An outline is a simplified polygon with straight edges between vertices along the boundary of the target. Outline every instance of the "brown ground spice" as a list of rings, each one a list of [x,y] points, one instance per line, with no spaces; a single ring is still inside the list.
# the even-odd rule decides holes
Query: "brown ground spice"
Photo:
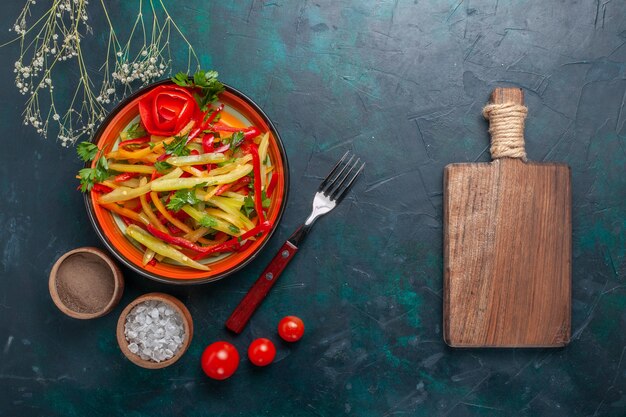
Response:
[[[95,313],[101,311],[110,302],[114,292],[114,276],[108,264],[98,256],[90,253],[77,253],[70,256],[60,265],[57,275],[56,286],[59,297],[64,304],[73,311],[81,313]]]

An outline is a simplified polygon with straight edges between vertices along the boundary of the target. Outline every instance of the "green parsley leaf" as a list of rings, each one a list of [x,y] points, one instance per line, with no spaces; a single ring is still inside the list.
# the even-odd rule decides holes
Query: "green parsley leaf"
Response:
[[[194,84],[199,87],[204,87],[206,86],[206,82],[205,73],[203,70],[199,70],[193,75]]]
[[[91,190],[94,184],[95,170],[91,168],[82,168],[78,173],[80,178],[80,182],[81,192],[86,192]]]
[[[108,167],[108,163],[105,157],[101,156],[96,163],[95,168],[84,168],[79,171],[80,183],[81,191],[84,192],[90,191],[95,183],[101,182],[105,180],[109,177]]]
[[[147,135],[147,133],[144,128],[143,128],[139,122],[132,124],[126,131],[126,134],[128,139],[133,139],[143,137]]]
[[[182,87],[185,87],[190,86],[187,74],[182,72],[180,72],[170,79],[174,82],[174,83]]]
[[[85,162],[90,161],[94,159],[99,150],[95,144],[88,142],[82,142],[77,145],[76,151],[79,157]]]
[[[241,209],[242,212],[249,218],[253,217],[253,216],[256,212],[255,213],[255,208],[254,199],[250,196],[246,196],[244,200],[244,203]]]
[[[187,138],[187,134],[182,136],[175,136],[174,140],[168,144],[165,144],[164,147],[167,154],[178,156],[185,156],[190,154],[190,150],[186,146]]]
[[[167,204],[167,208],[173,211],[177,211],[181,210],[183,206],[188,205],[186,204],[193,205],[198,203],[202,201],[197,198],[195,188],[191,189],[178,190],[170,200]]]
[[[97,175],[98,181],[104,181],[109,175],[108,170],[109,168],[107,159],[103,156],[101,156],[98,160],[96,165]]]
[[[233,225],[229,225],[229,229],[232,233],[237,234],[241,233],[240,229],[237,227]]]
[[[165,161],[156,161],[154,165],[155,169],[160,173],[162,173],[172,168],[172,165]]]
[[[267,197],[266,192],[264,189],[262,192],[262,207],[265,208],[269,208],[271,203],[271,202],[270,198]]]
[[[240,131],[235,133],[231,136],[230,143],[230,151],[235,152],[238,147],[242,144],[245,138],[244,133]]]
[[[210,228],[214,228],[218,223],[216,219],[210,216],[206,215],[207,216],[204,216],[200,219],[199,224],[203,227]]]
[[[255,203],[254,198],[249,195],[244,198],[244,203],[242,206],[241,211],[249,218],[256,216]],[[263,189],[262,194],[262,208],[269,208],[271,203],[271,199],[267,197],[266,193]]]
[[[213,70],[210,70],[205,73],[205,78],[208,80],[213,80],[217,81],[218,75],[219,75],[217,71]]]
[[[188,75],[181,72],[175,75],[171,80],[179,86],[196,88],[201,91],[193,94],[200,108],[203,112],[207,111],[209,104],[217,100],[218,99],[218,95],[224,91],[224,85],[217,80],[218,74],[216,71],[207,71],[199,70],[190,78]]]

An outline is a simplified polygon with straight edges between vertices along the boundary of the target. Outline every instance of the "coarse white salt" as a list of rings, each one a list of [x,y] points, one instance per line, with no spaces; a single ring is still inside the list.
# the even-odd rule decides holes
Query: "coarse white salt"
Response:
[[[153,300],[149,300],[138,304],[128,314],[125,322],[124,333],[129,344],[128,347],[130,351],[145,360],[149,360],[157,363],[174,357],[180,349],[185,335],[182,318],[178,312],[165,302]]]

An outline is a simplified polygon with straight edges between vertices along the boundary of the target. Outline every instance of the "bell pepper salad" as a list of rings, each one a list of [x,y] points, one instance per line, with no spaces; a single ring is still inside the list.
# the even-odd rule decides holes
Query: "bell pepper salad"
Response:
[[[110,150],[100,149],[92,143],[84,142],[77,146],[78,155],[86,162],[93,161],[92,167],[79,170],[80,190],[97,194],[96,203],[120,217],[126,226],[125,235],[144,251],[143,265],[168,260],[185,267],[203,270],[211,269],[205,264],[213,257],[245,249],[253,240],[261,238],[272,229],[264,211],[269,208],[276,179],[268,149],[270,134],[253,125],[243,128],[232,126],[220,119],[224,105],[214,105],[224,88],[214,71],[198,71],[192,78],[181,72],[172,78],[173,84],[157,86],[141,98],[138,105],[139,120],[122,130],[116,143]]]

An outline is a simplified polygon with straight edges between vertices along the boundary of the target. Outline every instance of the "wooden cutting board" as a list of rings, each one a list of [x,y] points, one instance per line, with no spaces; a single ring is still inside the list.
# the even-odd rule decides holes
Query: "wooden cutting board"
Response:
[[[566,164],[526,162],[517,158],[503,157],[488,163],[462,163],[447,165],[444,173],[444,338],[447,344],[454,347],[556,347],[566,345],[570,340],[571,292],[571,170]],[[491,102],[497,104],[508,103],[523,104],[523,91],[515,88],[498,88],[492,93]],[[523,145],[523,118],[520,137]],[[492,148],[494,144],[495,133],[492,138]]]

